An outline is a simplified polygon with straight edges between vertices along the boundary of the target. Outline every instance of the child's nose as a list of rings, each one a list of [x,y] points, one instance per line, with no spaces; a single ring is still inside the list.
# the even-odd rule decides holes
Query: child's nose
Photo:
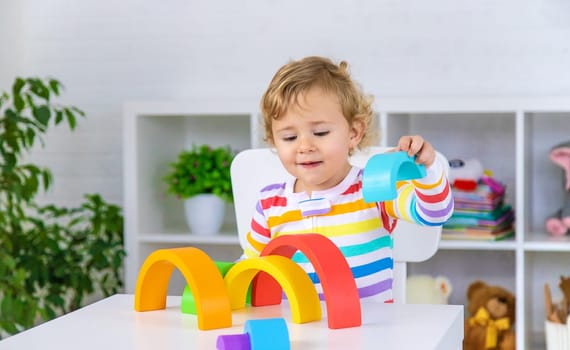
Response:
[[[310,138],[308,137],[301,137],[299,141],[299,152],[301,153],[310,152],[314,150],[314,144]]]

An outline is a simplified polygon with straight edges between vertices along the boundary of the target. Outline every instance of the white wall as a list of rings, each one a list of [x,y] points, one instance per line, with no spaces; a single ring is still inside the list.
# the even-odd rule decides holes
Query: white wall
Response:
[[[67,86],[65,100],[84,109],[88,115],[74,134],[59,128],[49,136],[46,149],[33,155],[35,159],[54,169],[56,184],[48,199],[64,204],[74,204],[85,192],[98,192],[111,201],[120,203],[122,199],[121,157],[122,137],[122,103],[128,100],[184,99],[188,97],[217,96],[222,104],[226,96],[258,98],[276,69],[289,59],[311,54],[328,55],[336,59],[348,59],[355,77],[368,92],[387,96],[570,95],[570,2],[563,0],[503,0],[460,1],[450,0],[419,1],[365,0],[356,2],[347,0],[287,1],[246,0],[242,1],[138,0],[0,0],[0,89],[7,90],[14,75],[55,76]]]
[[[21,35],[20,6],[16,0],[0,0],[0,91],[6,91],[10,85],[14,74],[21,69],[19,61],[21,56]]]

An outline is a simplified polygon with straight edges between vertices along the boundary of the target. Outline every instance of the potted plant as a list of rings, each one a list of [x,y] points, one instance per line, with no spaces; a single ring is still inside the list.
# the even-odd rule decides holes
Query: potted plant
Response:
[[[198,145],[194,144],[191,149],[185,149],[178,154],[177,160],[171,163],[169,172],[164,179],[168,186],[168,193],[175,195],[179,198],[184,200],[186,219],[192,233],[199,234],[213,234],[219,232],[223,222],[225,210],[225,203],[233,203],[233,197],[230,173],[230,165],[236,153],[228,146],[213,148],[208,145]]]
[[[86,298],[96,293],[107,296],[118,292],[122,286],[122,266],[125,253],[123,246],[123,216],[119,207],[105,202],[98,194],[86,195],[86,201],[76,208],[65,208],[50,204],[39,204],[35,197],[43,190],[48,190],[54,180],[49,169],[26,161],[26,156],[38,142],[44,146],[44,136],[50,128],[66,123],[72,131],[75,127],[77,118],[85,114],[78,108],[57,103],[62,86],[56,79],[16,78],[9,93],[0,93],[0,302],[0,338],[8,334],[13,334],[83,306]]]

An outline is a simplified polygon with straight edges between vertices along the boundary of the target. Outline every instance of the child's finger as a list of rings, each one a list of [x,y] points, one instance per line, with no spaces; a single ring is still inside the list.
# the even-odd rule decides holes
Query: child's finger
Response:
[[[409,147],[407,151],[409,156],[412,156],[417,154],[420,153],[424,145],[424,141],[422,137],[418,135],[416,135],[411,137],[411,141]]]
[[[400,138],[398,143],[397,150],[402,151],[408,152],[410,149],[412,141],[412,137],[410,136],[404,136]]]

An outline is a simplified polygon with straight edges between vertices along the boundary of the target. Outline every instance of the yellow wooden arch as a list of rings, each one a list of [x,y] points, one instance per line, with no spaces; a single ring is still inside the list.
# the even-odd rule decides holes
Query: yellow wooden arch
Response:
[[[190,288],[196,301],[198,328],[204,330],[231,327],[232,323],[230,300],[222,277],[215,264],[209,256],[200,249],[192,247],[164,249],[157,250],[147,257],[139,272],[135,294],[135,311],[148,311],[166,308],[166,300],[168,283],[175,266],[181,272]]]
[[[274,255],[267,256],[245,259],[235,264],[227,273],[224,278],[230,298],[231,306],[233,310],[244,308],[245,304],[248,287],[255,276],[260,271],[265,272],[272,276],[282,287],[290,303],[293,323],[305,323],[322,319],[322,311],[318,295],[314,285],[305,271],[296,263],[285,257]]]

